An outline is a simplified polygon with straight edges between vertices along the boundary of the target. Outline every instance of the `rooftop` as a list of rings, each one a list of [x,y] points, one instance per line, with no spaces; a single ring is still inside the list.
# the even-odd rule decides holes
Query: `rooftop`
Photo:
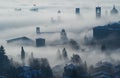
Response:
[[[31,39],[25,36],[21,37],[20,37],[7,40],[7,42],[10,42],[20,40],[28,40],[33,41]]]
[[[116,23],[113,23],[101,26],[94,27],[93,29],[102,29],[115,30],[120,30],[120,22]]]
[[[111,9],[111,13],[113,14],[117,14],[118,12],[118,11],[115,6],[114,4],[112,11]]]

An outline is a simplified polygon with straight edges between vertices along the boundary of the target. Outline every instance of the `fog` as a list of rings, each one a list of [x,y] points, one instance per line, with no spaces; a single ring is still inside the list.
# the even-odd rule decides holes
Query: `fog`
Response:
[[[114,50],[107,50],[107,53],[109,52],[110,52],[110,54],[106,54],[106,52],[102,52],[100,49],[100,46],[88,46],[84,45],[84,37],[87,36],[88,38],[92,38],[92,28],[99,25],[103,25],[114,22],[118,22],[119,21],[120,13],[118,15],[116,16],[112,16],[110,15],[110,11],[115,3],[116,7],[119,11],[120,12],[120,2],[119,0],[51,0],[24,0],[25,1],[19,0],[0,0],[0,45],[6,46],[5,47],[7,55],[11,58],[12,57],[17,59],[15,60],[19,60],[20,59],[16,57],[20,55],[20,53],[21,49],[19,48],[23,45],[19,46],[18,45],[12,46],[7,44],[6,41],[7,40],[23,36],[26,36],[34,40],[35,40],[35,38],[41,37],[46,39],[46,45],[47,46],[38,48],[31,46],[24,46],[24,48],[28,55],[29,56],[31,52],[33,52],[35,57],[40,57],[38,58],[47,57],[50,62],[51,66],[53,66],[59,64],[59,61],[57,64],[56,60],[56,56],[58,48],[62,51],[64,47],[66,48],[70,59],[74,52],[74,54],[76,53],[80,55],[82,59],[87,61],[88,65],[94,64],[99,61],[102,60],[106,60],[110,61],[115,60],[120,60],[119,55],[120,55],[119,50],[120,52],[120,49]],[[66,30],[68,38],[71,39],[71,38],[75,40],[79,43],[80,47],[85,49],[84,53],[80,50],[78,51],[72,50],[70,46],[66,45],[62,45],[50,46],[55,42],[59,42],[60,38],[60,33],[59,33],[63,28]],[[95,14],[95,7],[97,6],[101,6],[102,8],[102,18],[100,19],[96,19]],[[49,33],[42,34],[38,36],[35,31],[36,27],[40,27],[42,33],[43,32],[55,32],[51,34]],[[33,4],[36,4],[36,7],[39,8],[38,12],[30,11],[31,8],[33,8]],[[80,15],[76,15],[75,13],[75,9],[76,7],[80,7]],[[23,10],[19,11],[15,11],[15,8],[20,8]],[[54,19],[54,23],[50,21],[52,17]],[[58,10],[62,11],[60,12],[62,13],[57,14]]]

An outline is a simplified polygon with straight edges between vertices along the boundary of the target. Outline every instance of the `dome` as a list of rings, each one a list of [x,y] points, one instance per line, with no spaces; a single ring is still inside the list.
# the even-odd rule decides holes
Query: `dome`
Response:
[[[115,6],[114,4],[112,11],[111,9],[111,14],[117,14],[118,12],[118,11]]]

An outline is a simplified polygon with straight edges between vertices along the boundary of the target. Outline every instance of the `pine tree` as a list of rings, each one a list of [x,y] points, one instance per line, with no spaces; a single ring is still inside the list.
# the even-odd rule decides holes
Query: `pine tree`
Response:
[[[3,55],[5,54],[5,51],[3,46],[1,46],[0,49],[0,54]]]
[[[31,56],[29,58],[29,64],[31,67],[34,60],[34,56],[33,52],[31,52]]]
[[[8,58],[5,54],[5,50],[3,46],[1,46],[0,49],[0,75],[4,75],[7,74],[7,73],[10,68],[10,62]]]
[[[24,66],[25,64],[25,52],[23,47],[21,47],[21,59]]]
[[[25,52],[23,47],[21,47],[21,59],[24,60],[25,58]]]
[[[72,58],[71,56],[71,61],[75,64],[82,64],[82,61],[79,55],[77,54],[73,54]]]
[[[62,30],[60,34],[61,38],[63,44],[66,44],[68,41],[68,39],[66,31],[63,29]]]
[[[65,48],[63,48],[62,53],[63,59],[67,60],[68,58],[67,52]]]
[[[33,61],[34,59],[34,55],[32,51],[31,54],[30,60]]]
[[[58,49],[57,54],[57,59],[60,60],[62,59],[62,55],[61,54],[60,49]]]
[[[87,62],[85,60],[84,67],[85,71],[87,72],[88,71],[87,66]]]

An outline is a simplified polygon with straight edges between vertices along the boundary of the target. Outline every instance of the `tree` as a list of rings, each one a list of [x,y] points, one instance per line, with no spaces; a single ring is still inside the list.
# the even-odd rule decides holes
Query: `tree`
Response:
[[[65,48],[63,48],[62,53],[63,59],[67,60],[68,58],[67,52]]]
[[[35,59],[30,59],[29,64],[32,69],[40,70],[39,69],[41,68],[40,61],[38,58],[33,58]]]
[[[47,59],[45,58],[34,58],[32,62],[31,60],[30,63],[29,63],[31,68],[35,70],[39,70],[43,73],[42,74],[41,78],[53,78],[53,75],[52,70]]]
[[[41,58],[41,70],[43,73],[43,78],[53,78],[53,75],[52,70],[47,59],[45,58]]]
[[[21,59],[24,66],[25,63],[25,52],[23,47],[21,47]]]
[[[79,50],[80,48],[79,44],[74,40],[72,38],[69,42],[69,43],[71,47],[72,48],[76,50]]]
[[[69,64],[65,66],[64,69],[63,78],[89,78],[88,75],[88,74],[84,69],[82,65]]]
[[[31,59],[34,59],[34,55],[32,51],[31,55]]]
[[[3,55],[5,54],[5,51],[3,46],[1,46],[0,49],[0,54]]]
[[[3,46],[1,46],[0,49],[0,75],[7,76],[8,72],[7,74],[8,70],[10,70],[10,62],[7,56],[6,54],[5,56],[5,50]]]
[[[57,54],[57,60],[61,60],[62,59],[62,55],[61,54],[60,49],[58,49]]]
[[[60,32],[61,39],[63,44],[66,44],[68,41],[67,33],[66,33],[65,29],[62,29],[61,34]]]
[[[72,58],[71,56],[71,61],[75,64],[82,64],[82,61],[79,55],[77,54],[73,54]]]
[[[25,52],[23,47],[21,47],[21,59],[24,60],[25,58]]]

